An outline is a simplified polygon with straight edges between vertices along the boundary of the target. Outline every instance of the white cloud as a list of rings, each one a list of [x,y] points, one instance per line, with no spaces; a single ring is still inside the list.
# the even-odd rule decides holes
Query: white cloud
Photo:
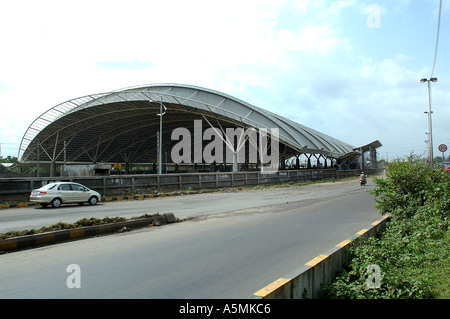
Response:
[[[0,128],[0,143],[9,140],[19,142],[26,129],[36,117],[57,104],[80,96],[137,85],[159,82],[174,82],[200,85],[234,95],[248,102],[294,119],[303,124],[353,144],[368,143],[372,139],[387,140],[389,130],[413,136],[415,140],[422,140],[422,102],[425,92],[417,80],[427,74],[422,66],[418,66],[414,53],[401,47],[395,48],[395,55],[386,57],[384,47],[374,47],[362,54],[356,51],[360,43],[372,48],[372,39],[359,38],[358,28],[366,30],[367,6],[373,2],[309,0],[288,1],[256,0],[214,2],[205,0],[185,1],[84,1],[68,2],[42,0],[13,2],[0,5],[0,30],[11,30],[2,34],[2,50],[0,54],[0,108],[3,118]],[[400,132],[399,118],[414,125]],[[386,3],[381,2],[382,14],[395,15],[395,10],[388,11]],[[365,126],[364,134],[357,132],[361,124]],[[406,10],[411,6],[407,1],[401,6]],[[382,33],[370,33],[374,38]],[[415,133],[420,126],[420,137]]]
[[[309,26],[302,30],[295,40],[293,46],[293,50],[296,50],[304,52],[310,55],[317,55],[323,56],[328,55],[332,53],[337,49],[351,50],[351,47],[348,40],[349,39],[341,38],[336,30],[332,30],[328,24],[321,25]]]

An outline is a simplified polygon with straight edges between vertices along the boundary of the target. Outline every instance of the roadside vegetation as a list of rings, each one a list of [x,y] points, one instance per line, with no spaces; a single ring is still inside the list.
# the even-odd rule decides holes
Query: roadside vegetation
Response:
[[[107,224],[116,223],[137,219],[158,216],[159,212],[155,214],[149,215],[146,214],[141,216],[136,217],[132,217],[128,219],[123,217],[106,217],[101,219],[92,217],[90,218],[84,218],[79,220],[74,223],[69,223],[59,222],[55,224],[49,226],[45,226],[37,229],[21,230],[16,230],[5,233],[0,233],[0,240],[16,237],[31,235],[54,231],[72,229],[83,227],[101,225]]]
[[[388,164],[385,178],[374,178],[376,185],[370,192],[376,196],[376,207],[382,215],[390,212],[391,218],[385,230],[377,237],[370,238],[365,244],[352,249],[352,260],[338,275],[334,282],[323,287],[323,298],[338,299],[406,299],[446,299],[450,298],[450,233],[449,229],[450,219],[450,175],[442,170],[433,170],[414,154],[405,159],[398,159]],[[377,265],[380,271],[377,286],[372,285],[367,281],[374,275],[368,273],[368,265]]]

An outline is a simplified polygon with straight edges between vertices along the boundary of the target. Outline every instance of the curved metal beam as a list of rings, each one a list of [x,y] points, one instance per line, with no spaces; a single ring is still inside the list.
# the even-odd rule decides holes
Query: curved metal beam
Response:
[[[223,93],[195,86],[175,84],[153,84],[86,96],[70,100],[53,107],[38,117],[28,128],[24,135],[19,150],[19,161],[36,161],[36,139],[45,151],[40,153],[48,156],[51,160],[56,160],[62,153],[64,140],[69,140],[70,158],[75,161],[97,160],[101,161],[114,155],[128,149],[133,152],[135,145],[145,145],[156,148],[156,143],[148,137],[158,130],[156,113],[157,115],[160,100],[168,107],[168,113],[164,116],[165,130],[164,135],[176,125],[185,127],[189,126],[188,120],[205,117],[213,119],[217,122],[243,127],[264,128],[279,128],[279,140],[287,154],[312,153],[325,155],[330,158],[342,158],[354,152],[353,146],[290,120]],[[142,134],[136,133],[139,129],[143,130]],[[116,146],[116,150],[106,151]],[[105,148],[99,153],[100,146]],[[93,157],[89,153],[96,151]],[[127,145],[127,140],[134,142]],[[111,141],[122,139],[116,143]]]

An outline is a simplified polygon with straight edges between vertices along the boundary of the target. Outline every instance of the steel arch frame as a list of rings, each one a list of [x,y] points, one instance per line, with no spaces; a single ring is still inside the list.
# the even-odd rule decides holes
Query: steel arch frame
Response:
[[[160,100],[168,107],[168,118],[164,118],[166,128],[173,128],[175,124],[182,125],[178,120],[194,119],[194,117],[211,119],[217,123],[225,123],[245,128],[252,127],[256,129],[265,128],[278,128],[280,143],[284,145],[285,155],[316,154],[335,159],[354,157],[359,155],[355,147],[351,145],[268,111],[226,94],[197,86],[176,84],[152,84],[85,96],[69,100],[53,107],[39,116],[27,129],[20,144],[18,158],[23,163],[37,161],[37,148],[40,147],[40,161],[61,161],[62,152],[70,145],[75,149],[69,156],[69,162],[101,162],[106,158],[110,160],[127,148],[125,142],[121,142],[122,147],[106,157],[99,157],[100,146],[103,146],[101,154],[110,151],[110,147],[114,140],[132,140],[134,144],[146,145],[152,148],[154,143],[145,140],[145,131],[138,140],[135,134],[126,136],[125,132],[131,134],[139,129],[147,128],[148,132],[152,132],[151,127],[156,125]],[[102,129],[96,137],[91,136],[96,131],[91,127]],[[146,126],[144,116],[148,116],[150,122]],[[114,135],[107,137],[108,132]]]

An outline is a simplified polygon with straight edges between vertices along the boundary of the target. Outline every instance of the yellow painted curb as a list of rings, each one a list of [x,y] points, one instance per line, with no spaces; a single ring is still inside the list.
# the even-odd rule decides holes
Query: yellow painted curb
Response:
[[[70,238],[72,239],[76,238],[80,238],[84,237],[84,230],[82,229],[73,229],[75,230],[71,230],[70,234]]]
[[[254,295],[262,297],[264,297],[271,293],[285,284],[291,280],[286,278],[285,278],[281,278],[277,280],[258,291],[254,293]]]
[[[329,257],[328,255],[320,255],[316,257],[310,261],[305,264],[305,265],[313,267],[325,259]]]
[[[369,230],[367,229],[363,229],[356,233],[357,235],[361,235],[367,232]]]
[[[351,243],[351,241],[347,239],[348,240],[345,240],[336,245],[338,247],[344,247],[349,244]]]

